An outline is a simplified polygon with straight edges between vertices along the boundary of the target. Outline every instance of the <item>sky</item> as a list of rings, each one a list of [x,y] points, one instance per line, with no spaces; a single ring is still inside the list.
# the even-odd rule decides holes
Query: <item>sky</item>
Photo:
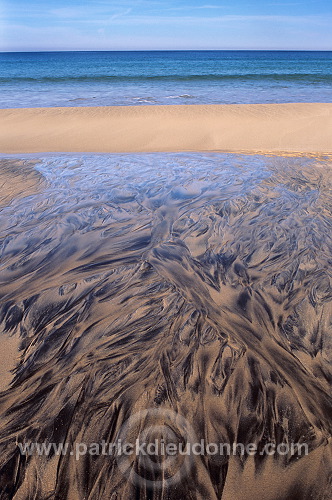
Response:
[[[226,0],[216,1],[182,0],[176,2],[172,0],[89,0],[0,0],[0,51],[94,50],[176,50],[205,49],[332,50],[332,0],[284,0]]]

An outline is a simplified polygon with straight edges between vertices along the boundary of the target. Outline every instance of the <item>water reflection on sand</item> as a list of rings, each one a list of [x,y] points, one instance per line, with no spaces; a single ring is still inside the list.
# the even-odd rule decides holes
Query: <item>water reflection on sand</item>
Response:
[[[1,298],[0,319],[4,338],[20,348],[10,386],[10,369],[14,367],[13,348],[4,354],[8,367],[1,397],[0,499],[179,499],[254,499],[259,491],[264,499],[331,499],[332,330],[331,326],[332,194],[331,160],[322,158],[295,158],[218,154],[64,155],[40,157],[34,170],[31,160],[0,162],[7,169],[0,179],[7,190],[0,193],[0,294]],[[16,442],[115,442],[128,418],[145,409],[144,417],[131,431],[134,436],[146,428],[146,436],[175,430],[180,421],[168,422],[168,410],[188,421],[199,441],[255,443],[261,451],[266,443],[308,443],[310,454],[304,457],[276,456],[196,457],[188,470],[181,468],[181,481],[168,481],[177,471],[176,461],[170,467],[147,470],[140,457],[134,458],[125,474],[114,457],[88,454],[77,461],[75,455],[22,457]],[[142,481],[131,480],[133,470]]]

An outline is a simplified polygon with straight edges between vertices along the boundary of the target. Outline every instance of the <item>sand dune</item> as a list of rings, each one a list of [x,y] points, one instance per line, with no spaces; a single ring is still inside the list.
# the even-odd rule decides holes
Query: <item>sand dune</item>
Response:
[[[137,152],[188,151],[235,151],[252,152],[259,151],[332,153],[332,104],[297,104],[215,105],[157,106],[50,108],[14,109],[0,109],[0,153],[69,152]]]

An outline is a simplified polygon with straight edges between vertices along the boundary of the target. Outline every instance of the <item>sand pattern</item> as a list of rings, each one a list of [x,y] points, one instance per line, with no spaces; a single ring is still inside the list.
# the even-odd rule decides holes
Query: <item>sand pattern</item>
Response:
[[[45,180],[42,191],[7,202],[0,213],[0,290],[1,302],[0,317],[2,333],[20,341],[18,360],[11,383],[1,394],[0,500],[93,499],[254,499],[264,489],[264,500],[293,499],[330,500],[332,493],[331,409],[332,313],[331,263],[332,247],[332,197],[331,162],[323,158],[294,158],[215,154],[72,155],[43,158],[36,168]],[[183,439],[181,418],[185,419],[198,441],[256,444],[260,452],[266,443],[308,443],[309,456],[269,456],[263,452],[253,456],[196,456],[183,465],[178,459],[165,468],[149,468],[141,457],[119,463],[117,457],[87,454],[78,460],[72,455],[22,457],[17,442],[115,443],[125,428],[127,435]],[[135,422],[127,421],[135,414]]]
[[[30,194],[37,192],[43,187],[44,181],[43,177],[34,167],[36,161],[1,159],[0,178],[0,189],[1,191],[0,206],[4,206],[10,203],[11,200],[15,198],[25,197]]]

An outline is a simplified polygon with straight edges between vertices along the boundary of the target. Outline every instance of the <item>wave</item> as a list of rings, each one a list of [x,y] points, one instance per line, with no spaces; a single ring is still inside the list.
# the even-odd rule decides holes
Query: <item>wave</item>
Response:
[[[192,82],[196,81],[203,82],[228,82],[232,81],[241,82],[256,82],[263,81],[314,84],[332,84],[332,74],[316,74],[312,73],[306,74],[298,74],[252,73],[245,73],[243,74],[200,74],[186,75],[182,74],[152,75],[83,75],[45,76],[34,76],[0,77],[0,84],[13,83],[97,83],[95,82],[104,83],[112,82],[116,83],[129,82],[166,82],[170,81],[185,82]]]

